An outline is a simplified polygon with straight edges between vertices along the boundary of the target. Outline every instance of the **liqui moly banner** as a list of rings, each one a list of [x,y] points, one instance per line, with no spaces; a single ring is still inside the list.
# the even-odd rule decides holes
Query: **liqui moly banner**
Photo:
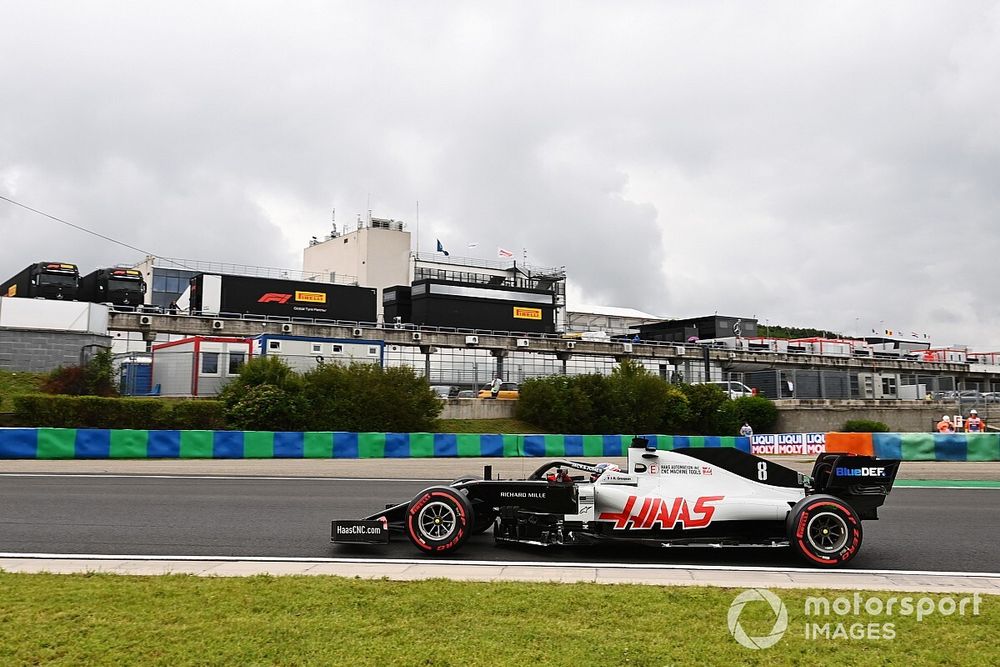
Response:
[[[755,455],[814,455],[825,453],[825,433],[796,433],[792,434],[764,434],[751,436],[751,453]]]

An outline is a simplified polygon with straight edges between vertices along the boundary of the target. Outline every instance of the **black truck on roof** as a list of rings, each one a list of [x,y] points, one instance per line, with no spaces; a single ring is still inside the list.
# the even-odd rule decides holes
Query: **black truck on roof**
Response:
[[[146,287],[141,271],[133,269],[115,267],[97,269],[80,279],[79,299],[99,303],[110,303],[115,305],[138,306],[144,302]]]
[[[9,297],[40,298],[68,300],[78,300],[79,272],[77,265],[64,262],[38,262],[30,265],[0,285],[0,296]]]
[[[199,274],[190,280],[188,307],[192,314],[240,314],[364,322],[376,322],[376,290],[372,288],[307,281],[217,274]]]

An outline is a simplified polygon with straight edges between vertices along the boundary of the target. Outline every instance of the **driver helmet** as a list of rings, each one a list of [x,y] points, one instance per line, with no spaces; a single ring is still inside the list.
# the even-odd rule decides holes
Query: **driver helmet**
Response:
[[[950,416],[948,415],[944,415],[942,419],[944,421],[950,421]]]
[[[971,411],[970,409],[970,415],[977,415],[978,413],[976,409],[972,409]]]
[[[597,470],[591,475],[591,480],[595,481],[603,474],[608,471],[616,472],[620,472],[621,468],[617,465],[612,463],[600,463],[595,466]]]

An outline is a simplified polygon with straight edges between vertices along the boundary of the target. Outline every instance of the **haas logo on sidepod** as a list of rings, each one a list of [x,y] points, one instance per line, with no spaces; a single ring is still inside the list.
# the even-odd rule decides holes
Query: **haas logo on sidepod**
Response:
[[[621,513],[604,512],[597,518],[616,522],[613,529],[646,529],[655,528],[672,529],[679,523],[681,528],[687,529],[704,527],[710,524],[716,508],[714,504],[723,500],[725,496],[713,496],[699,497],[691,508],[684,498],[665,499],[652,497],[644,497],[638,511],[632,513],[639,498],[635,496],[629,496]]]

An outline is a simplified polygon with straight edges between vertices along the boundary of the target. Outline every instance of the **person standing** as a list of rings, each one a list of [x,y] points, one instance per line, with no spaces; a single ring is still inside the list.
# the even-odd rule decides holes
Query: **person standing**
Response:
[[[955,428],[953,424],[949,415],[944,415],[941,421],[937,423],[936,429],[938,433],[955,433]]]
[[[969,415],[969,416],[965,421],[965,431],[969,433],[977,433],[983,431],[983,420],[979,417],[976,409],[971,409]]]
[[[497,399],[501,389],[502,381],[499,375],[496,375],[492,381],[490,385],[490,393],[492,399]]]
[[[750,426],[748,422],[744,422],[743,426],[741,427],[739,432],[741,436],[747,437],[751,437],[753,434],[753,430],[751,426]]]

